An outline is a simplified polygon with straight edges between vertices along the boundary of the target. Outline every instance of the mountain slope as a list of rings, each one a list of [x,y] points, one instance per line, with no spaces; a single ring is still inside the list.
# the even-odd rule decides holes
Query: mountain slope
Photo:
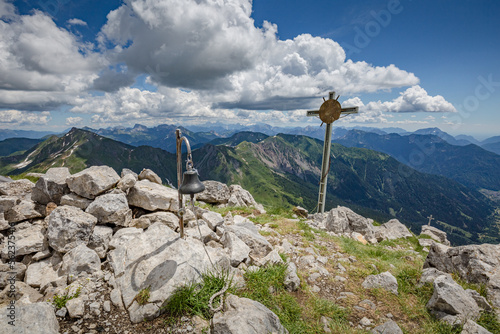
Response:
[[[474,189],[500,190],[500,156],[485,150],[475,145],[458,146],[452,145],[440,138],[432,135],[415,135],[401,136],[396,134],[380,135],[358,131],[351,131],[343,137],[334,141],[349,147],[359,147],[371,149],[388,154],[405,164],[421,172],[445,176]]]
[[[40,139],[20,138],[11,138],[0,141],[0,156],[7,156],[14,153],[27,150],[44,140]]]
[[[209,144],[217,146],[218,145],[233,146],[233,147],[245,141],[249,142],[254,143],[260,142],[268,137],[268,135],[259,132],[241,131],[243,132],[238,132],[227,138],[218,138],[211,141],[207,143],[202,143],[196,144],[191,146],[191,148],[198,148],[204,145]]]

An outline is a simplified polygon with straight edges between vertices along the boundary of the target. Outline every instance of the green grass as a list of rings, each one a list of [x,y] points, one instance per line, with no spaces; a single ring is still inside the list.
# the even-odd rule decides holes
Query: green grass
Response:
[[[492,333],[500,333],[500,320],[494,311],[490,312],[482,312],[479,319],[475,322],[491,332]]]
[[[184,315],[198,315],[207,319],[210,319],[212,315],[208,305],[210,297],[224,288],[229,283],[229,292],[233,292],[231,285],[232,278],[230,277],[229,273],[225,271],[220,272],[207,272],[202,275],[200,282],[193,282],[177,290],[170,299],[164,308],[168,316],[178,317]],[[215,298],[212,306],[216,308],[220,302],[220,298]]]
[[[140,291],[136,297],[136,299],[140,306],[141,305],[145,305],[148,301],[150,297],[150,287],[146,287]]]
[[[76,298],[80,295],[81,289],[81,287],[78,287],[74,294],[69,295],[67,290],[66,288],[66,293],[63,295],[58,295],[56,294],[53,298],[52,304],[58,309],[60,309],[66,305],[67,301]]]

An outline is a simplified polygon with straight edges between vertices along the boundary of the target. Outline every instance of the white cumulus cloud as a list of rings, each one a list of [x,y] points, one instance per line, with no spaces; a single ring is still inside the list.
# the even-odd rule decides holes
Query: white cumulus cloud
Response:
[[[47,125],[51,118],[51,114],[47,111],[36,113],[37,112],[32,112],[16,110],[0,110],[0,125],[5,126],[16,126],[39,125]]]
[[[83,118],[79,117],[67,117],[66,120],[65,124],[68,126],[75,126],[79,125],[83,122]]]

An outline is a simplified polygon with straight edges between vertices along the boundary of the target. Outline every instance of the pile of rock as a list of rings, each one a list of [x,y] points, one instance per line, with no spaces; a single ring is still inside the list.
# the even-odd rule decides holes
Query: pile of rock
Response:
[[[253,207],[261,213],[266,213],[263,206],[255,201],[252,195],[246,190],[239,185],[230,185],[229,187],[224,183],[208,180],[210,181],[202,181],[205,186],[205,190],[197,195],[197,200],[201,201],[222,207],[230,206],[233,207]]]
[[[45,333],[57,332],[53,306],[43,302],[51,301],[54,296],[73,295],[80,289],[78,297],[70,300],[58,315],[76,318],[82,317],[86,311],[97,312],[112,305],[126,309],[133,323],[159,316],[164,304],[178,287],[198,279],[205,271],[223,269],[231,272],[235,281],[244,284],[243,273],[250,266],[259,266],[282,261],[277,252],[259,232],[259,227],[244,217],[228,215],[224,218],[218,213],[198,208],[195,212],[185,210],[186,238],[181,239],[177,232],[179,228],[177,190],[161,185],[161,179],[150,170],[145,170],[138,175],[129,170],[123,170],[121,177],[111,168],[106,166],[93,166],[73,175],[65,168],[52,168],[34,184],[27,180],[0,183],[0,228],[15,239],[15,253],[9,252],[7,236],[1,245],[2,261],[0,265],[0,288],[5,288],[0,299],[0,307],[4,313],[11,300],[8,296],[12,285],[16,289],[15,302],[19,310],[17,325],[29,332],[30,326],[43,318],[53,324],[45,326]],[[257,302],[247,302],[234,296],[226,306],[232,310],[217,318],[217,328],[226,328],[224,324],[236,321],[231,315],[240,316],[239,303],[253,305],[257,314],[264,314],[270,320],[263,325],[262,332],[286,332],[273,313]],[[250,194],[234,184],[216,203],[226,205],[255,206],[256,210],[263,211]],[[211,191],[215,183],[207,180],[207,191],[200,196],[206,201],[212,203],[221,191]],[[97,290],[109,285],[111,290],[98,296],[110,295],[110,300],[95,301]],[[145,289],[149,290],[150,296],[146,303],[139,303],[136,296]],[[251,321],[240,317],[239,327]],[[15,271],[15,283],[10,279]]]

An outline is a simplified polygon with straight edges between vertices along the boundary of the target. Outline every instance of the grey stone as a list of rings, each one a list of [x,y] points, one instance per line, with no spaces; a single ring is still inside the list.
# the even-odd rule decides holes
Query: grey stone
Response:
[[[29,333],[46,334],[59,334],[59,324],[52,306],[47,303],[43,302],[41,303],[37,303],[21,305],[16,305],[15,314],[15,326],[8,325],[5,315],[3,321],[5,321],[0,328],[0,333],[25,334]],[[9,313],[6,307],[1,310],[1,314],[6,315]],[[3,330],[8,328],[7,333]]]
[[[215,313],[212,324],[212,334],[251,334],[272,333],[283,334],[288,332],[281,324],[278,317],[266,307],[260,303],[246,298],[239,298],[233,295],[227,295],[223,313]]]
[[[16,256],[25,255],[38,252],[43,251],[48,249],[48,244],[47,239],[45,234],[46,229],[40,224],[31,224],[27,223],[25,228],[21,229],[17,229],[13,234],[15,243],[15,252]],[[8,243],[4,243],[6,244],[2,250],[2,258],[8,258]]]
[[[421,230],[421,234],[427,235],[431,237],[434,240],[447,246],[450,246],[450,242],[447,239],[447,235],[445,232],[438,229],[432,226],[426,225],[422,225]]]
[[[120,175],[122,178],[129,174],[131,175],[136,179],[134,180],[138,180],[138,174],[127,168],[123,168],[121,173]]]
[[[300,286],[300,279],[297,274],[297,268],[294,262],[289,262],[287,268],[286,274],[283,284],[284,282],[285,288],[289,291],[297,291]]]
[[[78,276],[82,272],[86,272],[90,274],[101,270],[101,263],[99,257],[95,251],[82,244],[81,244],[71,250],[63,256],[62,273],[68,275]]]
[[[161,179],[156,173],[149,169],[143,169],[139,175],[138,176],[138,180],[145,180],[145,179],[157,184],[162,185],[162,183]]]
[[[365,237],[365,239],[369,239],[374,238],[375,234],[375,230],[373,224],[373,220],[364,217],[356,213],[350,209],[346,207],[339,206],[329,211],[326,217],[325,224],[326,230],[336,233],[349,233],[355,232],[359,233]]]
[[[171,209],[178,199],[178,195],[177,190],[154,183],[147,180],[143,180],[137,182],[130,190],[127,196],[129,205],[139,207],[150,211],[163,210],[167,211]]]
[[[87,245],[88,244],[97,220],[93,215],[83,212],[82,210],[75,207],[67,206],[59,206],[48,217],[48,237],[49,245],[58,252],[65,253],[81,244]]]
[[[211,266],[201,242],[193,238],[180,239],[178,235],[168,227],[160,223],[155,223],[144,232],[137,235],[132,239],[108,253],[108,259],[113,269],[116,279],[116,284],[120,290],[125,307],[129,309],[138,293],[146,287],[150,287],[150,296],[148,304],[155,304],[154,309],[159,311],[160,306],[167,300],[178,287],[188,282],[199,280],[203,272]],[[229,267],[229,259],[222,254],[218,254],[213,248],[206,248],[213,262],[217,266]],[[129,311],[131,321],[142,321],[141,316],[146,309],[149,313],[154,306],[145,308],[146,304]]]
[[[116,288],[111,291],[110,296],[111,301],[115,307],[119,308],[120,309],[124,309],[123,301],[122,300],[120,290],[117,288]]]
[[[67,183],[71,191],[83,197],[92,199],[112,188],[117,184],[120,178],[116,172],[110,166],[92,166],[67,178]]]
[[[412,237],[413,235],[406,226],[402,224],[398,219],[392,219],[378,227],[374,227],[375,229],[375,237],[379,242],[383,240],[392,240],[396,239]]]
[[[144,229],[147,228],[155,223],[159,222],[169,227],[175,231],[179,228],[179,219],[173,212],[158,211],[153,213],[144,215],[138,218],[132,220],[130,224],[131,227],[135,227]]]
[[[254,206],[254,208],[257,204],[253,197],[248,191],[244,189],[239,185],[230,185],[229,188],[230,196],[228,200],[228,205],[231,206],[236,206],[249,207]]]
[[[363,287],[367,289],[378,288],[382,288],[397,295],[398,295],[398,284],[396,278],[389,272],[384,272],[377,275],[370,275],[366,278],[362,284]]]
[[[140,305],[137,301],[133,301],[133,304],[129,307],[128,312],[129,310],[130,319],[132,323],[137,323],[141,322],[145,320],[151,320],[157,317],[160,313],[160,309],[158,305],[154,303],[148,303],[144,305]]]
[[[264,257],[258,260],[256,264],[258,264],[260,266],[272,265],[277,264],[283,264],[284,262],[277,251],[277,250],[274,249],[270,252]]]
[[[28,219],[39,218],[43,216],[40,212],[44,209],[39,206],[34,202],[30,200],[23,199],[14,206],[4,212],[4,218],[11,223],[23,221]]]
[[[434,291],[432,296],[426,306],[436,317],[453,325],[459,323],[463,323],[468,319],[474,320],[479,316],[480,310],[475,301],[462,287],[445,275],[437,277],[434,281]]]
[[[15,292],[12,291],[10,285],[5,287],[0,294],[0,309],[7,305],[11,303],[11,300],[16,300],[16,305],[22,304],[22,300],[24,300],[28,303],[34,303],[40,301],[43,297],[43,295],[39,293],[36,289],[34,289],[25,283],[17,281],[15,284]]]
[[[454,247],[448,247],[435,242],[430,248],[429,253],[424,264],[424,268],[435,268],[447,273],[457,273],[461,278],[470,283],[481,284],[485,284],[489,300],[496,308],[500,308],[500,245],[485,244],[479,245],[470,245]]]
[[[35,185],[34,183],[26,179],[21,179],[16,181],[8,182],[0,182],[0,195],[9,196],[13,196],[21,198],[30,198],[31,196],[32,190]]]
[[[55,253],[51,258],[46,259],[39,262],[32,263],[27,267],[25,275],[25,283],[33,287],[37,288],[41,288],[49,284],[58,280],[62,274],[60,274],[60,269],[62,265],[62,259],[59,254]]]
[[[99,223],[112,223],[118,226],[127,227],[132,219],[132,210],[129,208],[126,195],[123,192],[118,194],[106,194],[99,196],[89,205],[85,211],[86,212],[91,214],[97,218]]]
[[[268,253],[272,251],[272,245],[261,235],[260,235],[258,230],[253,223],[247,220],[242,222],[231,225],[226,227],[226,231],[232,232],[246,244],[251,248],[250,255],[254,257],[259,258],[265,257]],[[235,221],[238,216],[235,216]]]
[[[10,284],[10,279],[12,275],[13,274],[10,273],[15,272],[15,279],[16,281],[20,281],[24,278],[26,270],[26,265],[20,262],[14,262],[13,267],[12,269],[9,263],[2,264],[4,263],[0,263],[0,288],[4,288]]]
[[[371,330],[371,333],[376,334],[403,334],[403,332],[394,320],[389,320],[383,324],[376,327]]]
[[[0,196],[0,213],[3,213],[13,207],[21,201],[22,200],[18,197],[14,196]]]
[[[137,237],[143,233],[143,230],[138,228],[132,227],[128,227],[130,228],[124,228],[120,229],[114,234],[109,243],[109,249],[114,249],[120,246]]]
[[[418,239],[419,245],[423,247],[428,247],[432,245],[432,243],[437,242],[433,239],[423,238],[419,238],[421,239]]]
[[[63,307],[57,311],[56,314],[57,317],[61,317],[64,318],[66,316],[67,312],[67,311],[66,307]]]
[[[215,181],[202,181],[205,186],[205,190],[197,195],[197,199],[204,202],[214,204],[219,204],[228,202],[230,196],[230,192],[228,187],[226,184]]]
[[[31,198],[35,201],[42,204],[48,204],[49,202],[53,202],[59,205],[62,196],[69,193],[69,188],[66,182],[66,179],[71,176],[68,168],[64,167],[59,167],[55,168],[51,168],[43,175],[37,181],[33,190]]]
[[[94,250],[98,255],[102,259],[106,257],[106,256],[113,233],[113,229],[111,227],[100,225],[96,225],[90,238],[88,245],[89,248]]]
[[[208,225],[214,232],[216,228],[218,226],[219,226],[223,225],[224,221],[224,219],[221,214],[215,212],[209,211],[204,213],[203,213],[201,217]]]
[[[107,300],[103,302],[103,307],[104,311],[109,312],[111,311],[111,302]]]
[[[492,309],[491,305],[488,302],[488,301],[475,290],[469,289],[464,290],[474,299],[479,308],[486,311],[491,311]]]
[[[89,199],[78,195],[74,193],[70,193],[61,197],[60,205],[64,205],[73,206],[79,208],[83,210],[86,210],[88,206],[93,202]]]
[[[206,224],[202,224],[200,223],[199,229],[198,226],[190,228],[185,228],[184,231],[185,235],[200,240],[205,244],[213,240],[214,241],[219,241],[219,238],[212,229],[209,228]]]
[[[449,277],[449,279],[452,279],[451,275],[443,272],[434,268],[426,268],[422,270],[422,274],[418,285],[421,286],[425,284],[426,283],[433,283],[436,278],[442,275],[445,275]]]
[[[469,319],[465,323],[462,330],[461,334],[492,334],[492,333],[483,327],[479,325],[475,322]]]
[[[371,320],[365,317],[363,317],[360,321],[359,323],[363,326],[366,327],[366,326],[370,326],[371,324]]]
[[[223,246],[229,250],[229,255],[232,267],[237,267],[240,263],[245,261],[249,256],[250,251],[250,247],[245,244],[241,239],[237,237],[237,235],[232,232],[226,231],[220,241]]]
[[[82,318],[85,310],[83,298],[81,297],[77,297],[79,298],[74,298],[67,301],[66,306],[67,309],[70,317],[73,318]]]
[[[116,187],[126,193],[128,193],[129,189],[130,189],[134,186],[137,181],[137,177],[133,177],[135,176],[131,174],[127,174],[121,178]]]

